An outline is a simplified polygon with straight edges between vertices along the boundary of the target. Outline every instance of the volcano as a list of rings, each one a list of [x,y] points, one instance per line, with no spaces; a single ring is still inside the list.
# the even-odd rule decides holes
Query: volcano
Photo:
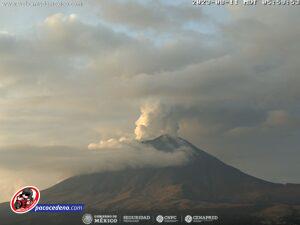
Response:
[[[153,147],[157,150],[172,153],[184,148],[188,155],[188,162],[179,166],[171,166],[156,168],[149,167],[141,168],[128,168],[123,170],[81,175],[69,178],[41,192],[41,203],[84,203],[86,211],[99,213],[104,212],[127,213],[148,213],[152,214],[161,213],[187,213],[217,215],[220,219],[217,223],[224,224],[266,224],[285,224],[291,222],[295,224],[300,224],[300,184],[282,184],[269,182],[249,175],[221,161],[215,157],[198,148],[184,139],[167,135],[163,135],[152,140],[143,141],[142,144]],[[13,220],[22,221],[22,224],[40,224],[47,218],[47,224],[69,224],[71,220],[73,225],[81,219],[80,218],[61,215],[54,218],[49,215],[44,216],[38,215],[26,215],[24,220],[15,217],[10,214],[7,221]],[[4,208],[8,206],[4,204],[1,208],[1,214],[6,217]]]

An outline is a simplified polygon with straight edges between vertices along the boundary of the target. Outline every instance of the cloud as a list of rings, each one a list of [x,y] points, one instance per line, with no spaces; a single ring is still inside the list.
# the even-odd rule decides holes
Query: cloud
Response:
[[[264,116],[264,120],[259,123],[255,123],[251,125],[245,126],[237,126],[227,131],[226,134],[232,137],[251,136],[256,134],[265,135],[268,133],[276,133],[280,131],[285,130],[284,132],[287,132],[287,130],[291,130],[291,134],[293,133],[295,128],[299,125],[299,122],[297,118],[293,117],[292,117],[284,110],[276,109],[278,110],[272,110],[267,112]]]
[[[139,2],[141,1],[130,2],[118,1],[114,2],[114,3],[108,0],[97,2],[98,6],[99,4],[100,16],[109,22],[129,27],[140,30],[145,30],[149,29],[155,32],[168,32],[171,30],[177,31],[187,23],[191,22],[198,23],[201,21],[205,20],[205,16],[203,14],[201,9],[194,6],[181,3],[176,4],[172,4],[162,1],[147,1]]]
[[[121,170],[127,168],[162,167],[175,166],[179,166],[188,162],[192,150],[188,148],[179,148],[175,151],[171,153],[160,151],[135,141],[127,141],[126,145],[122,138],[117,141],[100,142],[97,146],[91,145],[92,151],[85,149],[72,148],[63,146],[37,147],[31,146],[20,146],[0,149],[1,156],[0,161],[0,173],[1,177],[0,186],[5,189],[6,196],[0,195],[0,201],[7,201],[14,191],[25,185],[34,185],[42,189],[44,189],[66,178],[76,175],[88,173]],[[47,173],[47,179],[44,178]]]
[[[91,143],[88,145],[88,149],[92,150],[101,149],[119,149],[125,147],[127,147],[128,144],[131,143],[132,140],[128,138],[124,137],[120,137],[122,138],[110,138],[106,140],[101,140],[97,143]]]
[[[289,116],[287,112],[283,110],[273,110],[268,113],[268,116],[265,122],[265,125],[268,126],[284,126],[288,124],[290,120]]]
[[[145,98],[139,90],[148,89],[144,84],[138,85],[133,77],[145,76],[153,80],[153,84],[160,81],[162,72],[174,71],[196,62],[200,62],[219,54],[218,51],[211,50],[204,45],[199,43],[199,39],[208,41],[208,37],[204,37],[198,34],[191,37],[189,33],[184,33],[157,44],[156,40],[132,36],[125,32],[117,31],[110,26],[106,26],[101,23],[90,23],[84,22],[80,14],[54,13],[46,16],[37,24],[33,24],[31,29],[26,30],[26,35],[1,33],[0,43],[1,54],[4,54],[0,61],[1,70],[0,95],[1,114],[3,122],[0,131],[1,139],[6,140],[0,145],[33,143],[39,145],[45,143],[67,145],[79,145],[84,146],[100,134],[96,131],[101,127],[105,130],[130,130],[135,118],[140,98]],[[63,137],[66,132],[71,135]],[[150,91],[149,95],[153,95],[153,90]]]
[[[137,121],[135,122],[136,126],[135,131],[136,139],[141,140],[145,139],[149,139],[157,137],[163,134],[168,134],[176,136],[179,128],[179,122],[176,113],[172,109],[172,108],[160,103],[156,102],[152,103],[149,102],[141,107],[141,114]]]

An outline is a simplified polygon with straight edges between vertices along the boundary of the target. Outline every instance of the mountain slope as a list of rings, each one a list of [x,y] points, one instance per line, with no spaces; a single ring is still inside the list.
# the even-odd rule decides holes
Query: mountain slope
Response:
[[[190,150],[191,154],[189,162],[181,166],[176,166],[157,168],[126,169],[121,171],[107,172],[85,175],[70,178],[55,186],[43,192],[43,199],[48,202],[59,201],[63,202],[68,201],[77,201],[84,202],[92,207],[110,209],[145,209],[149,210],[154,209],[184,209],[194,207],[206,203],[243,204],[258,203],[275,203],[296,204],[300,204],[300,189],[298,185],[289,185],[277,184],[265,181],[246,174],[237,169],[226,164],[216,158],[197,148],[188,142],[182,139],[163,135],[153,140],[142,142],[146,145],[150,145],[161,151],[172,152],[184,146]]]
[[[262,180],[246,174],[235,168],[224,163],[213,156],[199,149],[182,138],[164,135],[155,139],[141,142],[145,145],[149,145],[160,151],[169,153],[185,150],[189,156],[189,161],[181,166],[172,166],[156,168],[151,167],[141,168],[129,168],[125,170],[96,173],[72,177],[42,192],[41,203],[84,203],[88,212],[93,212],[97,213],[104,212],[132,213],[136,214],[144,212],[148,213],[175,212],[197,213],[220,216],[228,224],[264,224],[266,219],[273,224],[279,224],[283,221],[295,224],[300,223],[300,185],[284,184],[277,184]],[[75,224],[73,216],[62,216],[54,218],[50,216],[42,217],[38,215],[26,215],[26,221],[14,216],[10,217],[7,221],[15,221],[20,220],[22,224],[41,224],[45,219],[52,224]],[[8,209],[8,205],[1,205],[0,212],[3,218],[8,217],[4,213],[4,208]],[[274,210],[281,213],[281,217],[274,222]],[[80,217],[76,216],[77,222],[80,221]]]

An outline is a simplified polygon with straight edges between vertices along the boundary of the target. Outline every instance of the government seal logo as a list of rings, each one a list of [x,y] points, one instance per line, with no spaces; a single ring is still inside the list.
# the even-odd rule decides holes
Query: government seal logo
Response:
[[[87,225],[92,223],[93,221],[93,216],[90,214],[87,213],[83,215],[82,220],[84,224],[88,224]]]

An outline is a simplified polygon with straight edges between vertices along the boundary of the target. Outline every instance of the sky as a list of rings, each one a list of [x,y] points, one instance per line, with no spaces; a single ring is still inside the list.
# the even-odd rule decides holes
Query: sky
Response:
[[[89,156],[81,161],[89,152],[99,149],[120,146],[120,140],[135,139],[139,140],[150,139],[166,133],[182,137],[209,153],[249,174],[275,182],[289,182],[300,183],[300,149],[300,75],[299,10],[297,6],[193,6],[191,1],[140,1],[110,0],[70,1],[83,4],[79,6],[49,7],[4,6],[4,0],[0,4],[0,155],[1,186],[13,190],[34,181],[44,188],[73,174],[69,171],[63,174],[63,167],[51,170],[51,162],[58,161],[63,165],[74,159],[77,164],[89,164]],[[129,161],[131,154],[123,153]]]

